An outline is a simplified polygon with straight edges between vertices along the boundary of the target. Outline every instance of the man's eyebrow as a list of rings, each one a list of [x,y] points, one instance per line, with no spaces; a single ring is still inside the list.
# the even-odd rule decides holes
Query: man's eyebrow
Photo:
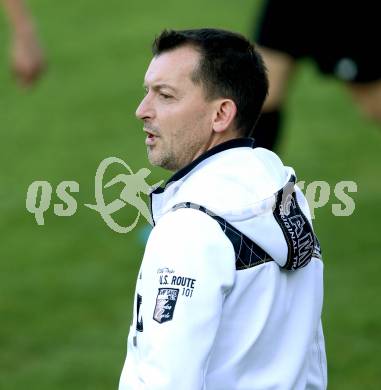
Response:
[[[156,91],[158,90],[165,89],[169,89],[173,91],[173,92],[177,92],[177,89],[168,84],[163,83],[161,84],[155,84],[151,86],[152,89]],[[148,87],[148,85],[144,83],[143,86],[144,89],[147,89]]]

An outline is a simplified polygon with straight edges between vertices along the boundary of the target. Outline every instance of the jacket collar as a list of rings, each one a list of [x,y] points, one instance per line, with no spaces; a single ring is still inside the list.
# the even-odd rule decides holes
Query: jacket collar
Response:
[[[252,138],[235,138],[237,139],[232,139],[217,145],[204,153],[187,165],[178,171],[170,177],[163,187],[159,187],[154,190],[151,194],[157,194],[162,193],[165,189],[170,183],[178,181],[186,175],[202,162],[208,158],[216,154],[229,149],[240,147],[246,147],[255,148],[255,140]]]

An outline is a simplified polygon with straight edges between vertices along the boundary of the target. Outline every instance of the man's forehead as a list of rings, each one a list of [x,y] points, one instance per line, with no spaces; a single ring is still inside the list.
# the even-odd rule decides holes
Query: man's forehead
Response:
[[[144,81],[145,85],[158,84],[165,84],[169,85],[180,83],[186,80],[191,81],[192,74],[199,64],[199,54],[193,47],[185,46],[164,52],[154,57],[151,61],[146,73]]]

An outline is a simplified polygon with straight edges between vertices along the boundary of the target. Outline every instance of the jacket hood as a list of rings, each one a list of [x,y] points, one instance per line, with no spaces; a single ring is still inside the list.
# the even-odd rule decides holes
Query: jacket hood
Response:
[[[203,156],[189,166],[178,172],[167,182],[165,188],[155,190],[151,195],[151,204],[153,216],[155,223],[175,205],[184,202],[190,202],[203,206],[227,221],[261,247],[282,267],[290,260],[289,245],[285,232],[274,212],[280,193],[294,191],[300,209],[307,217],[310,224],[311,222],[308,204],[298,187],[294,185],[296,178],[293,169],[285,166],[276,154],[264,148],[253,148],[253,140],[247,139],[228,141],[229,142],[217,146],[221,149],[214,153],[212,148],[207,156]]]

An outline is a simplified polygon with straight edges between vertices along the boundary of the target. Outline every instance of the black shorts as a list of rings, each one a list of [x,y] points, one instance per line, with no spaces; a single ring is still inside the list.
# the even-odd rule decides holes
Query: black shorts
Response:
[[[357,2],[330,0],[267,0],[259,18],[254,39],[261,46],[286,53],[295,59],[304,58],[312,58],[317,64],[321,72],[334,75],[339,78],[350,82],[365,83],[381,79],[381,56],[379,52],[380,44],[379,40],[380,36],[379,29],[380,17],[376,9],[377,1],[363,0]]]

